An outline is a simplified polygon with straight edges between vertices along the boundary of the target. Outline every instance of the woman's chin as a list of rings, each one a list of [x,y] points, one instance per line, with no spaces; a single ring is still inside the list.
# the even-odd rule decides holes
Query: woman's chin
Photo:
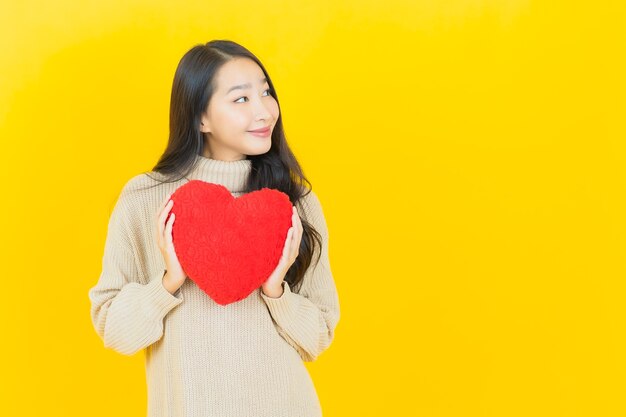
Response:
[[[270,149],[271,148],[271,144],[270,142],[269,146],[259,146],[257,143],[256,146],[249,146],[248,145],[246,154],[249,155],[259,155],[267,153]]]

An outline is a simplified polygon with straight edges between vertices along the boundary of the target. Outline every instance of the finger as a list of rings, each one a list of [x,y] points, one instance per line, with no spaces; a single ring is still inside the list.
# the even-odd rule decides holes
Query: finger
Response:
[[[290,254],[290,259],[294,259],[297,257],[299,249],[300,240],[299,233],[296,227],[294,230],[291,243],[290,244],[291,249]]]
[[[171,208],[174,202],[170,200],[164,209],[160,216],[158,223],[158,228],[157,235],[160,242],[161,247],[166,246],[167,240],[165,236],[166,220]]]
[[[164,210],[166,206],[170,200],[172,193],[169,193],[161,204],[154,217],[155,229],[157,239],[157,243],[160,248],[163,247],[163,227],[162,222],[163,224],[162,215]]]
[[[290,244],[292,237],[293,231],[293,227],[291,227],[288,231],[282,255],[283,258],[288,258],[289,253],[290,249]]]
[[[303,230],[301,219],[298,212],[297,213],[297,209],[295,214],[296,216],[296,220],[298,232],[298,240],[301,238]]]
[[[169,193],[161,204],[159,208],[156,213],[155,218],[159,219],[158,218],[165,207],[169,201],[171,197],[172,193]]]
[[[173,212],[167,222],[166,227],[165,234],[166,242],[169,244],[167,245],[172,244],[172,232],[173,224],[175,219],[175,215]]]
[[[159,235],[163,235],[165,221],[169,213],[172,206],[173,206],[173,202],[171,199],[166,205],[163,211],[161,212],[158,223],[159,225]]]
[[[295,230],[294,233],[294,242],[297,247],[302,236],[303,229],[301,221],[299,215],[297,211],[294,206],[294,210],[293,221]]]
[[[298,254],[301,241],[302,234],[302,230],[298,229],[294,234],[293,243],[293,250],[294,256],[297,256]]]
[[[161,203],[160,207],[159,212],[163,210],[165,206],[169,201],[171,198],[172,193],[170,193],[166,196],[165,200]]]
[[[162,238],[163,233],[163,229],[164,215],[165,207],[164,206],[163,210],[160,210],[156,219],[157,237]]]
[[[299,221],[299,232],[298,241],[300,241],[303,235],[303,227],[301,223]]]
[[[292,216],[292,226],[293,232],[292,239],[297,233],[297,229],[298,225],[296,217],[297,217],[295,213],[293,213]]]
[[[301,219],[299,214],[296,210],[296,217],[297,221],[300,226],[302,225]]]
[[[293,221],[294,225],[301,227],[302,224],[301,221],[299,214],[296,208],[294,206]]]
[[[159,208],[156,213],[155,220],[157,224],[159,223],[159,219],[160,219],[166,206],[170,200],[170,196],[169,193],[165,201],[162,202]]]
[[[168,194],[166,199],[162,202],[159,208],[155,213],[154,218],[154,229],[156,233],[157,241],[159,247],[163,246],[162,245],[162,234],[160,226],[160,219],[162,212],[170,198],[171,194]]]

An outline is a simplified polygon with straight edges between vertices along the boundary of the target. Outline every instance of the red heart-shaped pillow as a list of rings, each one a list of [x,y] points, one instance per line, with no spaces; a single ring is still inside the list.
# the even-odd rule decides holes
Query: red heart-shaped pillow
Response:
[[[187,276],[192,280],[218,304],[225,305],[246,298],[251,292],[260,287],[274,270],[281,256],[288,231],[292,224],[292,205],[288,196],[279,190],[266,188],[248,193],[236,198],[224,186],[199,180],[191,180],[177,189],[170,198],[175,202],[170,212],[176,214],[172,230],[173,244],[180,263]]]

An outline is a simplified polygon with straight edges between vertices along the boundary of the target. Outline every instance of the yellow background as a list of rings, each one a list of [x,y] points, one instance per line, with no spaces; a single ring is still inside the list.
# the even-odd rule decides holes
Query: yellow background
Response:
[[[143,352],[129,358],[105,349],[90,323],[88,290],[98,279],[108,216],[121,187],[131,177],[152,167],[166,146],[170,87],[178,60],[192,46],[213,39],[230,39],[245,45],[265,63],[279,95],[287,136],[322,202],[330,231],[330,255],[342,309],[334,343],[316,362],[307,364],[318,390],[325,416],[626,416],[625,306],[626,240],[625,7],[621,1],[417,0],[243,1],[232,2],[3,0],[0,11],[0,116],[2,200],[0,207],[1,247],[0,358],[0,416],[143,416],[146,404]]]

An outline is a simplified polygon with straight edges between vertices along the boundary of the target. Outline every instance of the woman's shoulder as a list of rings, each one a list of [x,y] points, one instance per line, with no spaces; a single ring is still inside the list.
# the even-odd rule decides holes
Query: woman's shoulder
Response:
[[[122,189],[121,194],[128,195],[140,193],[147,194],[151,191],[158,189],[158,187],[165,178],[162,174],[152,171],[146,171],[133,176],[127,180]]]
[[[307,188],[303,194],[298,201],[299,209],[300,214],[304,216],[307,221],[311,221],[316,222],[323,218],[323,211],[321,202],[317,194],[311,188]]]
[[[303,194],[298,201],[298,202],[302,204],[303,208],[309,209],[312,207],[320,204],[319,198],[312,188],[305,188],[303,192]]]
[[[171,187],[176,185],[171,182],[164,182],[165,178],[162,174],[152,171],[147,171],[135,175],[129,178],[123,186],[118,197],[118,204],[130,211],[135,212],[152,205],[163,196],[164,196]]]

